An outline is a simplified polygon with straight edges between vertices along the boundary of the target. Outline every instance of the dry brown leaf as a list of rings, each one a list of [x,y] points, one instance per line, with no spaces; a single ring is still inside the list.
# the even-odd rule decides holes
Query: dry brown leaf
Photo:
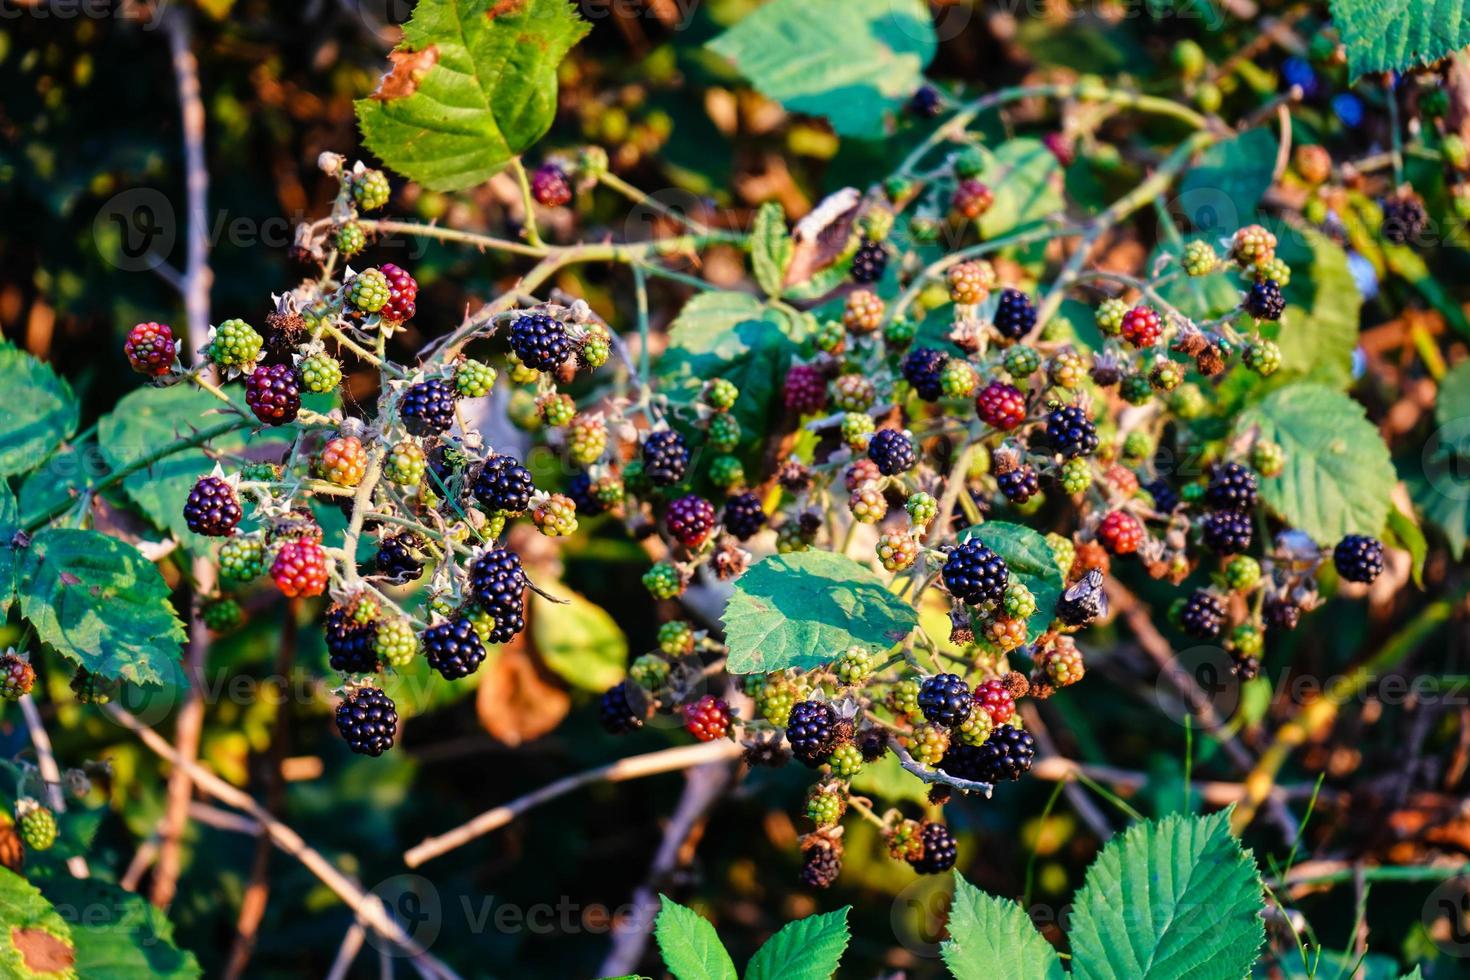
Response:
[[[502,648],[498,657],[484,667],[477,693],[477,713],[482,725],[493,738],[512,746],[540,737],[555,728],[570,709],[570,696],[531,654],[527,634],[523,632]]]
[[[75,964],[75,951],[68,943],[46,931],[36,928],[12,928],[11,933],[12,944],[21,957],[26,968],[37,974],[60,973],[71,969]]]
[[[392,68],[383,77],[376,91],[370,97],[380,101],[389,101],[407,97],[413,94],[427,71],[438,62],[438,46],[431,45],[420,51],[396,49],[388,53]]]

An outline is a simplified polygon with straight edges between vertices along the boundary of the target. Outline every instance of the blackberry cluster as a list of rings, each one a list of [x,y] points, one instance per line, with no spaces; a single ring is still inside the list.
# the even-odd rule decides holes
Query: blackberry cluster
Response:
[[[940,874],[953,868],[957,860],[957,842],[947,826],[938,823],[926,822],[921,828],[919,840],[922,848],[919,856],[910,858],[909,862],[915,871],[921,874]]]
[[[527,509],[535,487],[530,473],[516,458],[498,453],[488,458],[475,476],[471,489],[472,494],[484,509],[491,513],[519,514]]]
[[[372,687],[354,689],[345,696],[336,708],[336,723],[340,733],[354,753],[378,757],[393,746],[398,722],[395,704],[383,691]]]
[[[1335,547],[1333,553],[1333,563],[1339,575],[1345,580],[1360,583],[1371,583],[1384,571],[1384,549],[1380,542],[1370,537],[1354,534],[1344,537]]]
[[[1075,406],[1063,406],[1048,413],[1045,430],[1047,443],[1065,458],[1091,455],[1099,448],[1099,439],[1095,426],[1082,408]]]
[[[527,367],[539,371],[553,371],[563,363],[572,351],[572,344],[562,323],[549,315],[538,313],[529,313],[519,317],[512,322],[510,329],[510,345],[517,358]]]
[[[628,733],[642,727],[644,723],[642,715],[633,708],[626,683],[620,682],[601,694],[598,701],[598,717],[600,725],[610,734],[618,735]]]
[[[1204,495],[1205,502],[1211,507],[1222,510],[1249,511],[1256,507],[1258,500],[1258,484],[1256,476],[1250,469],[1236,462],[1227,462],[1211,468],[1210,480]]]
[[[901,373],[922,400],[934,402],[943,396],[941,373],[948,360],[947,355],[935,349],[926,347],[918,347],[907,353],[901,365]]]
[[[470,618],[461,616],[432,626],[425,630],[422,636],[422,645],[427,662],[447,680],[454,680],[467,676],[477,670],[486,657],[486,652]]]
[[[1244,302],[1245,309],[1253,317],[1257,319],[1275,321],[1281,318],[1286,305],[1280,286],[1275,280],[1265,280],[1252,285]]]
[[[683,479],[690,460],[690,454],[682,435],[670,428],[649,433],[643,444],[642,455],[645,476],[656,486],[670,486]]]
[[[1005,337],[1012,340],[1018,340],[1024,337],[1036,326],[1037,312],[1031,300],[1024,292],[1008,287],[1000,293],[994,319],[994,323],[998,331]]]
[[[450,383],[438,378],[434,378],[411,385],[404,394],[400,407],[400,415],[404,425],[410,434],[422,437],[441,433],[449,429],[454,423],[455,405],[455,390]]]
[[[1193,593],[1186,601],[1180,612],[1180,622],[1185,631],[1191,635],[1200,639],[1214,639],[1219,637],[1224,627],[1226,612],[1220,600],[1209,592],[1200,590]]]
[[[758,495],[752,492],[745,492],[731,497],[727,500],[723,515],[723,523],[726,530],[740,540],[745,541],[757,533],[767,524],[767,517]]]
[[[260,365],[247,378],[245,384],[245,395],[247,403],[254,415],[262,422],[269,425],[280,425],[294,421],[301,407],[301,394],[300,379],[294,366],[285,364]]]
[[[1009,579],[1009,570],[1004,560],[978,540],[972,539],[957,546],[948,556],[942,570],[942,575],[946,588],[957,598],[970,605],[986,602],[1002,602]]]
[[[1202,537],[1208,547],[1219,555],[1232,555],[1246,552],[1252,543],[1254,526],[1249,514],[1243,511],[1221,510],[1206,514],[1201,523]]]
[[[825,762],[835,747],[836,740],[837,714],[829,702],[808,700],[797,703],[791,710],[786,729],[786,737],[794,756],[809,767],[815,768]]]
[[[921,712],[928,721],[950,728],[957,726],[969,716],[974,704],[970,690],[964,680],[957,675],[947,673],[930,676],[922,683],[918,696],[918,704]]]
[[[881,429],[874,433],[868,445],[868,458],[877,465],[879,472],[887,477],[911,470],[917,463],[917,457],[913,442],[906,433],[892,429]]]
[[[208,476],[198,480],[188,495],[183,511],[187,526],[195,533],[211,536],[228,536],[242,520],[243,513],[235,492],[228,482],[218,477]]]
[[[885,271],[888,260],[888,251],[882,242],[864,239],[853,258],[851,268],[852,279],[860,283],[872,283],[881,279]]]
[[[332,669],[347,674],[376,673],[381,668],[375,649],[376,624],[355,622],[347,607],[338,606],[328,611],[324,619],[324,639],[329,655],[329,662]]]
[[[411,531],[406,531],[385,537],[381,540],[373,561],[374,573],[393,584],[403,584],[417,579],[423,573],[423,563],[418,553],[424,543]]]

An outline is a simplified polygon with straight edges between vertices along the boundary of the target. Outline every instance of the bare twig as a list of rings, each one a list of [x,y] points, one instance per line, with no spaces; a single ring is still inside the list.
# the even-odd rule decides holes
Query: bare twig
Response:
[[[347,976],[353,962],[360,951],[365,938],[365,930],[360,922],[354,922],[344,936],[337,955],[327,976],[327,980],[344,980]]]
[[[1111,838],[1113,830],[1106,817],[1076,781],[1076,777],[1082,768],[1075,763],[1071,763],[1059,777],[1066,780],[1063,790],[1073,808],[1099,839],[1105,841]],[[1049,771],[1048,763],[1071,762],[1061,758],[1034,705],[1024,704],[1019,706],[1026,723],[1026,729],[1032,733],[1042,756],[1032,767],[1033,773],[1039,768],[1043,771]]]
[[[426,839],[405,853],[404,860],[409,867],[417,867],[478,837],[504,826],[521,814],[586,785],[598,782],[619,782],[688,768],[706,763],[732,759],[741,754],[741,746],[732,741],[716,741],[673,748],[626,758],[557,780],[537,790],[484,812],[449,832]]]
[[[37,757],[37,763],[40,775],[45,787],[47,805],[57,814],[64,813],[66,809],[59,768],[39,711],[30,695],[26,693],[19,701]],[[85,857],[78,855],[67,860],[68,869],[75,878],[87,878],[90,874]]]

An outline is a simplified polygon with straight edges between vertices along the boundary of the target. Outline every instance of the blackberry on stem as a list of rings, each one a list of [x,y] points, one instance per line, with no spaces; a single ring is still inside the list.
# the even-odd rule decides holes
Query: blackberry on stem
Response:
[[[795,757],[809,767],[814,768],[826,761],[835,746],[837,714],[829,702],[808,700],[797,703],[791,710],[785,734]]]
[[[485,659],[486,651],[469,618],[462,616],[430,627],[424,631],[421,643],[427,662],[447,680],[453,680],[472,674]]]
[[[373,687],[363,687],[347,693],[337,707],[335,716],[338,730],[353,752],[376,757],[393,747],[398,721],[395,703],[381,690]]]

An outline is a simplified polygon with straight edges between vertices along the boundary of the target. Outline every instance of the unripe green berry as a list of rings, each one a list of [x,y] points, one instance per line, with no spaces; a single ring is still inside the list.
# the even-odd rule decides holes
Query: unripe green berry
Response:
[[[1219,259],[1214,247],[1204,240],[1197,240],[1187,243],[1183,255],[1183,266],[1188,276],[1195,277],[1201,277],[1213,273],[1219,265]]]
[[[661,651],[668,656],[675,658],[685,656],[693,652],[695,640],[694,628],[685,620],[671,620],[660,625],[657,634],[657,642]]]
[[[1075,559],[1075,547],[1071,539],[1054,532],[1046,533],[1045,539],[1050,548],[1057,565],[1064,577],[1069,575]]]
[[[1128,303],[1116,298],[1109,298],[1100,304],[1095,314],[1095,321],[1100,331],[1107,336],[1115,336],[1120,333],[1123,320],[1125,316],[1131,308]]]
[[[1242,623],[1234,628],[1231,632],[1229,642],[1232,649],[1245,657],[1255,658],[1260,656],[1264,648],[1264,638],[1260,629],[1249,623]]]
[[[427,461],[425,452],[418,444],[410,440],[403,440],[393,446],[384,461],[384,476],[389,482],[399,486],[412,487],[419,485],[426,471]]]
[[[902,350],[908,347],[916,337],[917,327],[914,322],[899,316],[884,327],[884,341],[887,346],[895,350]]]
[[[910,495],[905,504],[905,508],[913,524],[917,526],[927,526],[937,517],[939,509],[938,501],[930,493],[919,491]]]
[[[650,653],[642,655],[635,659],[629,669],[629,677],[641,688],[651,691],[662,687],[670,674],[670,664],[658,655]]]
[[[1073,457],[1063,462],[1060,469],[1060,478],[1064,491],[1071,495],[1081,494],[1091,486],[1093,481],[1093,474],[1090,462],[1084,457]]]
[[[1223,574],[1226,585],[1233,591],[1248,592],[1254,589],[1261,581],[1261,568],[1256,559],[1245,555],[1237,555],[1228,561]]]
[[[677,568],[668,562],[658,562],[642,578],[644,586],[655,599],[664,600],[675,598],[682,593],[684,588],[682,578]]]
[[[844,815],[847,805],[845,797],[840,793],[815,787],[808,798],[805,815],[819,828],[829,828],[837,825]]]
[[[1018,582],[1014,582],[1005,589],[1003,607],[1008,618],[1024,620],[1028,619],[1037,611],[1037,603],[1035,597],[1025,584]]]
[[[348,221],[338,227],[335,231],[333,237],[333,247],[345,258],[349,259],[362,251],[366,245],[366,235],[361,226],[355,221]]]
[[[709,472],[711,483],[722,489],[728,490],[743,485],[745,481],[745,475],[742,462],[736,457],[728,454],[715,457],[710,463]]]
[[[954,357],[947,360],[940,372],[939,379],[944,396],[952,398],[964,398],[970,396],[978,385],[979,377],[977,370],[969,361],[958,357]]]
[[[721,378],[709,382],[704,391],[704,399],[706,404],[716,411],[726,411],[734,406],[739,396],[739,389],[727,379]]]
[[[1154,452],[1154,443],[1149,434],[1140,430],[1133,430],[1126,435],[1122,446],[1122,454],[1125,459],[1136,462],[1148,457]]]
[[[456,390],[462,397],[469,398],[483,397],[491,393],[498,374],[493,367],[480,361],[472,359],[466,359],[455,365],[454,382]]]
[[[394,617],[380,620],[376,628],[374,638],[374,650],[382,660],[395,669],[403,669],[411,663],[419,648],[418,638],[411,622],[404,617]]]
[[[741,436],[741,427],[739,422],[732,414],[722,413],[711,418],[709,429],[709,441],[711,448],[718,452],[725,453],[732,452],[738,446]]]
[[[1016,379],[1028,377],[1039,369],[1041,362],[1040,356],[1035,349],[1028,346],[1018,344],[1007,349],[1003,357],[1002,365],[1005,371]]]
[[[851,647],[834,663],[833,668],[839,682],[846,686],[859,686],[870,676],[873,665],[871,653],[859,647]]]
[[[1274,342],[1262,338],[1253,341],[1248,345],[1243,355],[1243,362],[1250,370],[1264,377],[1275,373],[1281,367],[1281,353],[1279,348]]]
[[[240,582],[249,581],[260,576],[264,571],[265,550],[263,537],[258,531],[231,537],[222,543],[219,552],[219,562],[220,574],[225,579]]]
[[[260,355],[263,343],[261,335],[250,325],[243,320],[236,318],[224,321],[213,330],[213,336],[206,350],[210,361],[219,367],[236,367],[245,368],[253,365]]]
[[[1267,440],[1259,440],[1252,446],[1250,459],[1251,465],[1262,477],[1273,478],[1278,476],[1284,471],[1286,460],[1285,450],[1277,443]]]
[[[335,391],[341,383],[343,376],[341,366],[337,360],[327,353],[319,351],[302,359],[299,365],[303,388],[314,393],[324,393]]]
[[[231,631],[240,625],[244,617],[243,610],[237,600],[227,596],[211,600],[202,606],[200,612],[201,621],[213,632],[220,633]]]
[[[843,441],[851,448],[858,451],[865,450],[869,440],[875,429],[874,420],[864,412],[848,412],[842,419],[840,430]]]
[[[834,775],[842,779],[850,779],[858,775],[863,769],[864,761],[861,750],[855,745],[849,742],[840,745],[835,748],[828,761]]]
[[[390,297],[390,289],[386,276],[377,268],[370,268],[358,274],[347,284],[345,296],[347,302],[357,310],[367,313],[377,312],[385,306]]]
[[[391,188],[388,179],[381,171],[374,169],[367,169],[358,174],[352,175],[350,179],[351,192],[358,208],[364,211],[371,211],[382,207],[388,202],[391,192]]]

